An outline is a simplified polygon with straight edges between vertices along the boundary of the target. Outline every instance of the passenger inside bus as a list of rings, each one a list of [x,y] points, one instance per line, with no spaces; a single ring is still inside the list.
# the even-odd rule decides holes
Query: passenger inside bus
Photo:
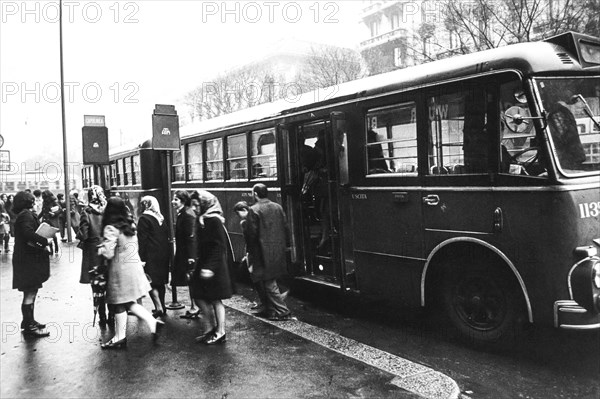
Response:
[[[558,99],[549,110],[548,123],[559,161],[562,167],[568,169],[579,169],[581,164],[586,160],[585,152],[578,132],[575,114],[583,113],[584,102],[577,96],[573,96],[570,91],[556,93]]]
[[[381,173],[386,173],[390,172],[387,164],[384,158],[383,150],[381,144],[373,144],[377,142],[377,134],[374,130],[370,129],[367,132],[367,148],[368,170],[368,174]]]

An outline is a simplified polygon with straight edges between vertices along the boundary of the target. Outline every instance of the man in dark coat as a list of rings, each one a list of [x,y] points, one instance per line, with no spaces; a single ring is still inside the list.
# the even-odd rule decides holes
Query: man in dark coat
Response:
[[[40,337],[50,336],[48,332],[44,331],[45,325],[36,321],[34,317],[34,304],[38,290],[49,277],[50,272],[49,251],[47,253],[48,239],[35,233],[39,225],[38,217],[33,210],[35,200],[33,195],[24,191],[16,194],[14,201],[13,210],[18,215],[15,222],[15,239],[13,261],[13,288],[23,292],[22,310],[23,318],[21,325],[24,334],[29,336]]]
[[[287,274],[286,249],[287,245],[286,241],[287,237],[286,218],[282,207],[278,204],[271,201],[267,198],[268,190],[264,184],[259,183],[253,186],[253,195],[256,202],[251,208],[252,212],[249,216],[248,225],[248,235],[258,241],[259,253],[254,256],[253,263],[253,279],[256,283],[258,293],[265,310],[258,315],[264,316],[271,320],[288,320],[292,318],[291,313],[286,304],[279,289],[276,279]]]

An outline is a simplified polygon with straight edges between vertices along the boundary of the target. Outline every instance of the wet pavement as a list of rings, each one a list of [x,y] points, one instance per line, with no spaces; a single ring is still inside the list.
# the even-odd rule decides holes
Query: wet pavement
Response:
[[[302,321],[270,322],[250,315],[251,302],[241,294],[227,301],[227,342],[212,346],[195,343],[194,339],[200,332],[200,320],[186,320],[178,317],[186,310],[169,311],[159,343],[153,344],[148,327],[130,315],[128,319],[128,346],[122,350],[102,350],[99,344],[112,336],[110,331],[93,325],[91,286],[78,283],[82,252],[73,245],[63,244],[59,255],[52,258],[50,279],[38,293],[35,318],[48,324],[49,337],[41,339],[24,338],[20,331],[22,293],[12,289],[12,257],[4,253],[0,254],[0,318],[2,331],[0,374],[2,398],[57,397],[220,397],[246,398],[278,397],[386,397],[403,398],[422,397],[441,398],[458,396],[458,387],[452,379],[432,369],[306,323]],[[190,305],[187,290],[178,288],[180,302]],[[151,310],[151,301],[145,297],[144,306]]]

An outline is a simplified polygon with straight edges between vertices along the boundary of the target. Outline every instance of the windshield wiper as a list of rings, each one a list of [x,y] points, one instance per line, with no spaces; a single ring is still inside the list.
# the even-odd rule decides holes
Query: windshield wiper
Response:
[[[590,107],[584,97],[580,94],[577,94],[572,97],[572,103],[576,102],[577,101],[581,101],[584,105],[584,111],[586,114],[598,128],[600,131],[600,122],[599,122],[595,119]]]

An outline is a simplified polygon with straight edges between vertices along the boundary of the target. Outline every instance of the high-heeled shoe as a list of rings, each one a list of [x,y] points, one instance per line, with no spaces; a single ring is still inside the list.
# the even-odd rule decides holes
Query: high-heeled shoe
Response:
[[[224,343],[226,340],[226,333],[223,333],[219,338],[215,332],[210,338],[203,342],[208,345],[212,345],[220,343]]]
[[[165,325],[165,323],[161,320],[156,319],[156,329],[154,333],[152,333],[152,337],[153,343],[157,343],[158,339],[159,339],[162,332],[162,330]]]
[[[101,348],[104,349],[120,349],[126,347],[127,343],[127,338],[124,338],[118,341],[113,341],[112,339],[107,342],[103,344],[101,344]]]
[[[207,332],[195,338],[195,341],[199,343],[202,343],[212,336],[217,332],[217,328],[215,326],[214,328]]]

